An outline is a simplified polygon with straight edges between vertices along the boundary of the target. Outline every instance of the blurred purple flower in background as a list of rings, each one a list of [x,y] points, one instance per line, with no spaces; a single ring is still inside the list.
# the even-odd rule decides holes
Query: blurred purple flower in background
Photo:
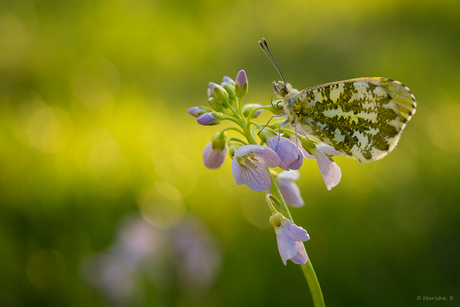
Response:
[[[158,230],[138,215],[132,215],[123,219],[120,223],[115,242],[105,251],[91,256],[82,263],[81,270],[83,279],[98,289],[111,301],[114,306],[131,306],[139,303],[145,293],[146,281],[158,291],[166,291],[172,287],[178,287],[183,294],[190,295],[199,295],[205,292],[213,283],[220,268],[221,256],[215,240],[210,237],[205,226],[199,219],[190,217],[185,218],[176,226],[170,229]]]

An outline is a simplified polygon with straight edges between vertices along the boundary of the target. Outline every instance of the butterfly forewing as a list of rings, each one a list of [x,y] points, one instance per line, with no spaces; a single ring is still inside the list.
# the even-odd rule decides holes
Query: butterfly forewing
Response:
[[[399,82],[390,79],[373,77],[353,79],[321,85],[306,89],[286,99],[284,108],[288,121],[306,134],[314,136],[323,142],[333,147],[338,151],[355,158],[362,162],[370,162],[384,157],[395,147],[405,125],[415,112],[416,104],[415,99],[409,89]]]

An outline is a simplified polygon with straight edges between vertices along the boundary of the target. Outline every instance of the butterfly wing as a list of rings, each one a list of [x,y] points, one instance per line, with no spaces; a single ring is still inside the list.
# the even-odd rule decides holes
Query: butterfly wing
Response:
[[[290,122],[303,132],[313,136],[337,150],[364,163],[380,159],[387,155],[396,145],[405,126],[415,112],[416,104],[415,98],[407,87],[397,81],[385,78],[372,77],[353,79],[325,84],[306,89],[289,99],[286,105],[288,120],[291,113]]]

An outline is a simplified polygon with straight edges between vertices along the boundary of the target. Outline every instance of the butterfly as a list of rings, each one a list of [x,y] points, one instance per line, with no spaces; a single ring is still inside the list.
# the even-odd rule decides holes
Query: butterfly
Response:
[[[258,43],[277,70],[283,80],[272,84],[275,94],[282,98],[282,108],[286,119],[280,126],[292,125],[296,131],[330,146],[339,152],[365,163],[381,159],[394,149],[398,142],[404,128],[416,111],[416,100],[409,88],[398,81],[386,78],[378,77],[359,78],[323,84],[299,91],[286,82],[272,55],[264,38]]]

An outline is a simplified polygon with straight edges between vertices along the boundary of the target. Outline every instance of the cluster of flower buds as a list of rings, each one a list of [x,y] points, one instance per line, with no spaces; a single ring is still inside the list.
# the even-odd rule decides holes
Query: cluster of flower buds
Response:
[[[312,140],[306,136],[298,134],[287,128],[280,128],[280,122],[264,126],[254,121],[265,109],[278,116],[282,116],[283,111],[271,104],[264,106],[257,104],[242,104],[242,98],[248,93],[248,77],[242,69],[237,75],[235,81],[228,77],[224,77],[221,85],[211,82],[207,91],[209,107],[201,106],[188,108],[188,113],[195,117],[199,125],[212,126],[220,124],[225,120],[237,125],[223,128],[220,132],[214,134],[209,142],[204,148],[202,156],[204,164],[207,168],[216,169],[223,165],[227,152],[230,156],[232,176],[236,184],[240,185],[244,184],[254,191],[264,191],[271,195],[274,183],[285,202],[293,207],[300,207],[304,205],[299,189],[295,182],[300,178],[298,170],[302,165],[305,158],[316,159],[321,174],[328,190],[337,185],[342,177],[340,169],[331,157],[335,155],[342,155],[331,147]],[[280,253],[284,263],[289,259],[296,263],[305,263],[307,260],[304,248],[293,242],[307,241],[308,234],[291,237],[284,235],[292,232],[284,229],[290,229],[292,224],[297,227],[274,209],[274,214],[271,219],[271,223],[277,233]],[[246,140],[234,137],[227,138],[227,131],[239,133],[244,136]],[[281,219],[279,223],[272,222],[275,217]],[[284,243],[288,244],[289,248],[280,248]],[[278,167],[283,170],[280,173],[273,169]]]

